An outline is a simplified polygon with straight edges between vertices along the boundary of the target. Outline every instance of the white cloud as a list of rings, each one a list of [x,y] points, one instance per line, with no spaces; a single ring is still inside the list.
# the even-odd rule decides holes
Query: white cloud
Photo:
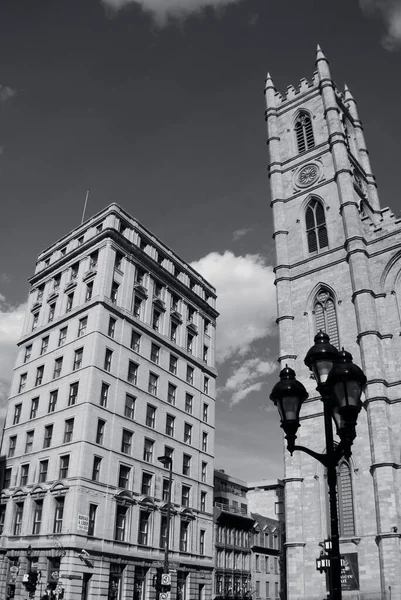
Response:
[[[401,48],[401,0],[358,0],[362,9],[366,14],[371,15],[380,14],[384,21],[387,29],[386,35],[382,39],[382,44],[384,48],[391,51]]]
[[[229,5],[235,4],[243,0],[101,0],[106,7],[112,10],[117,11],[129,5],[133,4],[141,7],[146,12],[150,13],[159,26],[165,25],[169,18],[175,18],[182,19],[192,15],[201,13],[205,8],[221,9]]]
[[[9,99],[15,96],[16,92],[15,90],[7,86],[4,86],[0,85],[0,102],[4,102]]]
[[[262,387],[266,382],[266,376],[272,374],[277,368],[277,363],[260,358],[251,358],[246,360],[241,364],[236,360],[231,367],[232,375],[228,377],[223,387],[218,390],[219,394],[226,392],[230,394],[230,398],[229,402],[230,406],[237,404],[244,399],[251,393],[255,391],[260,391]],[[262,378],[262,381],[255,380]]]
[[[233,233],[233,240],[236,241],[240,239],[249,233],[252,232],[252,228],[243,228],[241,229],[235,230]]]

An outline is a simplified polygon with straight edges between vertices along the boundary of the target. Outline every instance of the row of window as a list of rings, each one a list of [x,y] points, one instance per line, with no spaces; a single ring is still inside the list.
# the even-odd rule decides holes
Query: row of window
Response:
[[[268,600],[273,597],[271,595],[273,592],[272,588],[274,584],[274,598],[276,599],[280,598],[279,586],[279,582],[273,582],[266,581],[265,584],[265,596],[266,600]],[[257,580],[255,582],[255,595],[257,599],[261,598],[261,582]]]
[[[279,556],[270,556],[255,554],[255,571],[267,574],[271,572],[275,574],[279,573]]]
[[[67,291],[64,296],[65,296],[64,303],[64,314],[70,313],[74,305],[75,293],[74,291]],[[57,298],[48,303],[47,316],[47,322],[50,323],[54,321],[56,312]],[[86,283],[84,299],[86,303],[92,299],[93,293],[94,279]],[[32,314],[32,331],[36,329],[39,323],[40,308],[34,308]]]
[[[247,571],[251,569],[249,564],[251,556],[249,552],[238,552],[226,551],[218,549],[216,553],[216,568],[222,568],[233,569]]]
[[[267,531],[261,532],[256,530],[253,534],[253,545],[258,546],[279,550],[279,538],[278,534]]]
[[[62,496],[54,498],[54,511],[52,533],[61,533],[63,524],[65,498]],[[14,512],[11,533],[13,535],[18,536],[22,534],[22,529],[23,519],[26,519],[26,515],[24,515],[24,502],[16,502],[14,505]],[[43,499],[39,499],[34,502],[32,529],[32,535],[39,535],[41,531],[43,512]],[[0,507],[0,535],[4,533],[4,528],[7,504],[2,504]]]

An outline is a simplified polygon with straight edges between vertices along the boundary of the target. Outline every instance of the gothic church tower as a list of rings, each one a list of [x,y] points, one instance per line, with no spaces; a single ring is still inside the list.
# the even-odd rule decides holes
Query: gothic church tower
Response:
[[[302,79],[298,88],[289,86],[285,97],[277,92],[269,75],[266,81],[266,114],[270,160],[269,169],[277,260],[276,281],[281,364],[293,367],[311,395],[301,410],[301,425],[297,442],[319,452],[324,451],[323,409],[313,381],[303,360],[318,329],[327,330],[333,344],[349,350],[368,378],[351,459],[339,464],[338,475],[341,552],[347,557],[344,590],[360,590],[360,598],[401,599],[401,463],[401,221],[387,208],[381,208],[356,104],[348,88],[341,92],[332,80],[327,59],[318,46],[315,74],[310,82]],[[327,494],[324,468],[308,455],[296,451],[292,458],[285,452],[286,546],[288,600],[320,600],[327,595],[325,578],[316,569],[316,560],[328,535]]]

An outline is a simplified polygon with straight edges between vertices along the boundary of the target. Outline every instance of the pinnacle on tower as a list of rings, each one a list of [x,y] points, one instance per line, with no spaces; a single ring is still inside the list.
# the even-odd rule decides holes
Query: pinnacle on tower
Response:
[[[316,67],[318,72],[318,76],[321,81],[325,79],[331,79],[329,65],[329,63],[322,50],[318,44],[317,48],[316,61]]]
[[[352,94],[349,89],[346,83],[344,86],[344,97],[346,101],[351,101],[355,102],[355,101]]]
[[[270,88],[276,89],[275,88],[273,81],[269,72],[268,72],[266,77],[265,88],[265,89]]]
[[[319,44],[317,46],[316,62],[321,61],[319,60],[324,60],[327,62],[328,62],[326,57],[321,48]]]

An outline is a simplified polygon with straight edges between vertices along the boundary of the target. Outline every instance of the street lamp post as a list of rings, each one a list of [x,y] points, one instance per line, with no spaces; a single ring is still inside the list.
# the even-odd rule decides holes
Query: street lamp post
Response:
[[[166,540],[164,554],[164,562],[163,571],[165,574],[169,574],[169,547],[170,531],[171,509],[172,478],[172,464],[173,462],[170,456],[165,455],[157,458],[164,466],[168,465],[169,469],[169,480],[168,493],[166,527]]]
[[[287,448],[291,454],[297,450],[308,454],[320,462],[327,470],[327,478],[329,494],[331,542],[329,578],[331,600],[341,600],[341,563],[337,507],[337,466],[343,457],[349,458],[351,454],[351,447],[356,435],[355,429],[357,418],[362,406],[361,395],[366,382],[366,377],[360,368],[352,363],[352,355],[343,349],[339,352],[330,342],[328,335],[321,331],[315,336],[314,345],[307,353],[305,363],[313,373],[317,384],[316,388],[323,401],[326,454],[320,454],[303,446],[295,445],[296,434],[300,425],[299,416],[302,404],[309,396],[304,386],[296,380],[294,371],[287,366],[280,372],[280,380],[273,388],[270,398],[278,408],[287,443]],[[333,418],[341,442],[334,446],[332,423]]]

